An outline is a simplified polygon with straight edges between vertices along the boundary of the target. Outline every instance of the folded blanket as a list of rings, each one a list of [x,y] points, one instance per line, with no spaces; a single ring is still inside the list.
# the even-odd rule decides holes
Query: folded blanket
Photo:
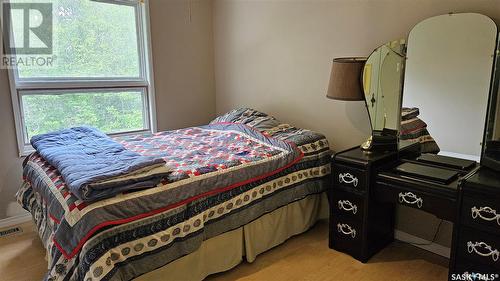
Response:
[[[62,177],[72,193],[81,200],[89,202],[107,198],[128,190],[149,188],[157,185],[163,177],[169,173],[170,169],[165,165],[165,161],[159,157],[153,157],[143,156],[136,152],[130,151],[103,133],[93,128],[87,127],[75,127],[54,132],[35,136],[31,140],[31,144],[40,155],[60,172]]]
[[[412,119],[417,117],[418,115],[419,117],[419,108],[414,108],[416,107],[411,108],[407,108],[403,107],[401,111],[402,117],[402,121],[404,121]]]
[[[409,141],[418,142],[421,144],[421,153],[433,153],[437,154],[440,150],[439,146],[430,134],[427,128],[427,124],[419,118],[419,108],[402,108],[401,114],[402,114],[400,134],[400,139]]]

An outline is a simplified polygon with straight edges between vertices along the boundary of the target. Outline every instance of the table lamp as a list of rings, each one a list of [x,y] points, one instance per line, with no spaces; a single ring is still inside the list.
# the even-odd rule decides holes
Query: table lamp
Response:
[[[362,81],[362,75],[365,64],[367,60],[366,58],[356,57],[350,58],[335,58],[333,61],[330,79],[327,95],[328,98],[336,100],[349,101],[365,101],[365,99]],[[367,150],[371,147],[372,137],[371,137],[366,141],[360,147]]]
[[[365,101],[362,83],[362,74],[365,63],[367,59],[365,58],[335,58],[333,61],[329,85],[327,95],[328,98],[345,101]]]

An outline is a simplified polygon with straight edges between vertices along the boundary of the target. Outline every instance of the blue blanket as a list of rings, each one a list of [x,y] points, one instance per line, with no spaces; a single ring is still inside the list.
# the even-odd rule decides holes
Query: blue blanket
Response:
[[[96,129],[88,127],[75,127],[32,137],[31,144],[42,157],[59,171],[73,194],[83,201],[95,201],[109,197],[128,190],[155,187],[165,175],[166,170],[159,169],[163,172],[155,173],[150,172],[154,169],[165,165],[163,158],[147,157],[131,151]]]

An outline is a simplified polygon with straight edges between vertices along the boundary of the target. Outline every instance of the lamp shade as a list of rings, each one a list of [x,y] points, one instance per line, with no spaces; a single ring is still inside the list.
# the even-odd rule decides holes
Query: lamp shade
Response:
[[[329,98],[337,100],[352,101],[357,101],[364,100],[364,98],[361,75],[367,58],[338,58],[333,60],[331,73],[327,96]]]

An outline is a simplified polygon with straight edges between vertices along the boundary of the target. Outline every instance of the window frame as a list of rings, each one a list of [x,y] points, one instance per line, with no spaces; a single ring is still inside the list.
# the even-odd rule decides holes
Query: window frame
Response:
[[[144,92],[144,107],[145,121],[148,123],[145,130],[125,132],[111,135],[127,135],[144,132],[157,132],[156,110],[155,97],[151,39],[150,33],[149,0],[98,0],[95,2],[103,2],[131,6],[135,8],[137,39],[139,59],[139,77],[119,77],[115,78],[111,77],[92,77],[88,78],[80,77],[74,78],[68,77],[58,78],[52,77],[20,78],[19,73],[17,69],[8,69],[9,80],[18,148],[19,156],[21,157],[26,156],[35,151],[27,139],[27,134],[24,119],[22,104],[22,96],[30,93],[51,91],[55,93],[64,93],[92,91],[115,91],[123,89],[126,90],[130,89],[139,90]]]

